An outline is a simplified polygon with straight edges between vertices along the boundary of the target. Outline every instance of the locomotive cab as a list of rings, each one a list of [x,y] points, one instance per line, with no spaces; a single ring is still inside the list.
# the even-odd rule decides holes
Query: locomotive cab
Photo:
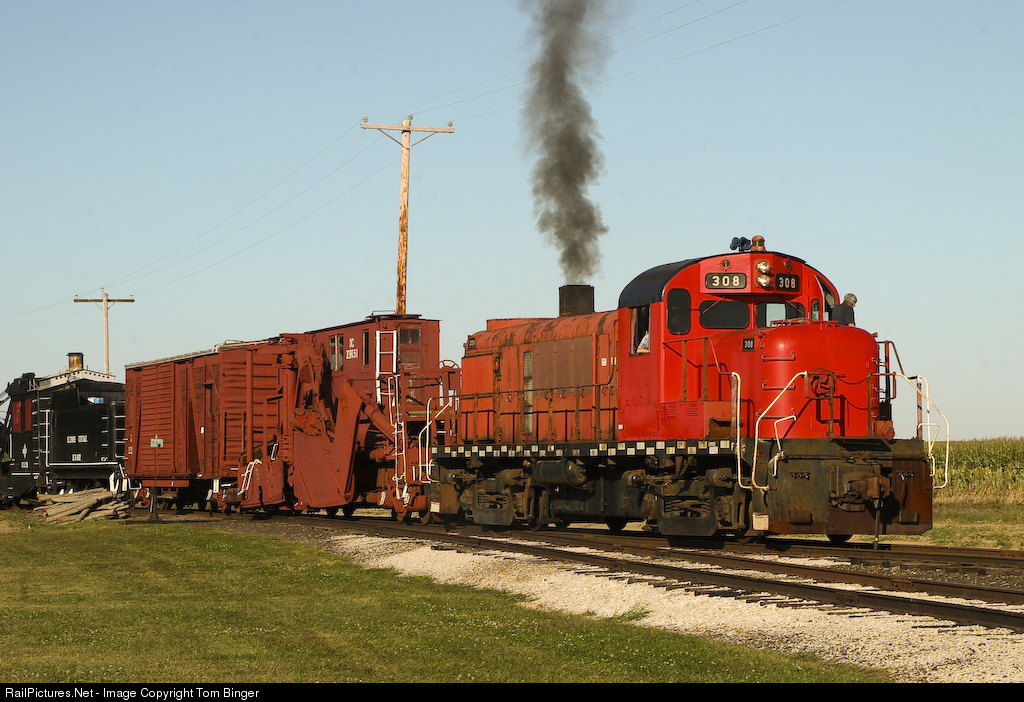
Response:
[[[759,236],[749,250],[662,266],[637,277],[621,294],[619,325],[630,332],[620,338],[621,438],[642,441],[698,436],[736,459],[707,469],[708,461],[697,461],[683,476],[681,494],[676,483],[665,484],[658,505],[658,527],[663,533],[698,534],[725,526],[762,533],[824,533],[839,537],[855,533],[921,533],[931,527],[931,464],[921,440],[894,441],[887,381],[893,377],[873,335],[861,329],[838,325],[828,319],[838,296],[834,287],[822,274],[798,258],[766,250]]]

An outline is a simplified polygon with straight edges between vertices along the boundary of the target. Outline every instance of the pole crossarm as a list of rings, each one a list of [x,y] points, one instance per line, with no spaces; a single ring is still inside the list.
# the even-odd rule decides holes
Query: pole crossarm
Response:
[[[396,302],[396,315],[404,315],[406,311],[406,289],[407,267],[408,233],[409,152],[412,147],[439,133],[455,133],[450,121],[447,127],[431,127],[411,126],[412,115],[400,125],[369,124],[364,120],[360,126],[364,129],[376,129],[397,143],[402,147],[402,172],[400,202],[398,258]],[[428,134],[415,143],[411,143],[411,132],[422,132]],[[401,131],[401,142],[388,133],[388,131]]]
[[[454,133],[455,129],[451,126],[447,127],[432,127],[412,126],[411,124],[393,125],[371,124],[363,122],[360,128],[396,131],[424,132],[441,133]]]

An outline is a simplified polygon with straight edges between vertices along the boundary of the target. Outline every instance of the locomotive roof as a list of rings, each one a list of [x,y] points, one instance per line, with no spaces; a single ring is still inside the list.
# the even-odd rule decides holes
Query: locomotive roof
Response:
[[[633,279],[623,290],[619,297],[618,308],[631,307],[637,307],[660,301],[663,296],[665,287],[670,279],[683,269],[697,263],[703,259],[690,259],[674,263],[666,264],[650,269]]]
[[[659,302],[663,299],[665,288],[670,280],[683,269],[699,263],[704,260],[728,256],[751,255],[757,254],[782,256],[803,263],[803,260],[797,257],[777,252],[764,251],[721,254],[692,259],[666,264],[649,269],[632,280],[623,290],[619,297],[618,308],[637,307]]]

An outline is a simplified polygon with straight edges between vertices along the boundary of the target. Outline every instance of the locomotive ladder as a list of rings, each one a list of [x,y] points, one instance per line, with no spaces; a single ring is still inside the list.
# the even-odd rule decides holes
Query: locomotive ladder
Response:
[[[379,330],[376,333],[377,352],[376,357],[376,389],[378,403],[386,408],[388,417],[393,429],[395,453],[394,455],[396,490],[400,479],[404,482],[406,477],[406,427],[400,409],[401,396],[398,369],[398,330],[387,331]]]

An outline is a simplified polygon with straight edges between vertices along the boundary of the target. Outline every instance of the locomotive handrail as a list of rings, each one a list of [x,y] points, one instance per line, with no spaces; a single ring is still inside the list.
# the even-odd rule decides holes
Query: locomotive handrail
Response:
[[[926,442],[928,449],[928,459],[931,466],[931,474],[934,480],[935,470],[934,445],[936,441],[939,424],[931,421],[931,413],[932,409],[941,416],[946,425],[944,475],[944,482],[940,485],[933,485],[933,489],[943,489],[949,485],[949,463],[951,436],[949,420],[935,404],[930,399],[930,392],[928,380],[924,376],[918,375],[909,377],[901,373],[893,373],[895,377],[903,378],[914,388],[918,395],[919,400],[918,409],[919,414],[918,431],[920,437],[923,429],[927,430]],[[920,402],[923,398],[925,404],[924,411],[924,417],[921,416],[922,408]]]
[[[451,399],[442,407],[440,408],[431,416],[430,405],[434,398],[430,397],[427,401],[425,408],[426,416],[429,418],[419,433],[418,438],[418,464],[419,468],[423,469],[426,476],[425,480],[421,474],[418,479],[422,482],[432,482],[431,470],[434,463],[431,457],[430,446],[434,423],[441,415],[453,405],[453,400]],[[424,453],[428,457],[424,463]]]
[[[614,371],[607,382],[545,388],[535,388],[531,390],[522,390],[475,393],[462,393],[457,398],[459,405],[458,412],[462,412],[461,403],[470,400],[474,400],[474,408],[465,410],[467,415],[485,415],[497,418],[510,415],[517,417],[523,413],[519,407],[511,411],[502,411],[497,404],[483,408],[476,406],[475,401],[480,399],[489,400],[505,397],[507,402],[511,402],[513,397],[521,401],[525,393],[530,392],[551,398],[557,393],[561,393],[560,397],[565,397],[568,392],[582,397],[589,392],[597,394],[614,387]],[[562,416],[575,413],[576,409],[569,408],[554,410],[532,410],[534,417],[547,414]],[[617,407],[599,407],[586,408],[587,412],[609,413],[613,419],[612,426],[613,428]],[[467,432],[461,437],[465,440],[477,440],[476,431],[470,438],[469,427],[465,426],[458,431]]]
[[[785,453],[781,445],[778,426],[780,422],[791,420],[796,421],[797,415],[793,414],[788,416],[776,419],[773,424],[775,433],[776,444],[778,449],[775,454],[769,461],[772,477],[777,477],[778,473],[777,465],[779,461],[785,457]],[[751,482],[752,486],[764,491],[769,489],[767,485],[763,486],[756,485],[756,476],[752,467],[751,478]],[[754,457],[756,462],[756,442],[755,444]]]
[[[708,357],[710,352],[713,364],[718,373],[723,374],[722,362],[718,359],[714,338],[708,335],[703,336],[663,341],[662,346],[671,350],[679,355],[682,365],[682,390],[681,400],[687,401],[688,389],[687,366],[689,359],[686,349],[691,342],[703,342],[702,355],[698,367],[702,374],[700,399],[707,402],[708,381],[707,372],[711,364]],[[682,346],[680,350],[672,349],[674,345]]]
[[[767,486],[756,485],[756,469],[757,461],[760,423],[774,406],[793,385],[798,377],[808,377],[808,371],[804,370],[796,374],[776,396],[772,401],[757,417],[755,425],[751,472],[749,485],[743,484],[742,474],[738,475],[738,482],[741,488],[750,490],[757,489],[763,491],[769,490]],[[781,418],[776,421],[776,439],[779,445],[779,451],[773,459],[774,464],[782,457],[781,442],[778,437],[778,422],[790,419],[796,419],[795,414]]]
[[[890,340],[877,341],[877,345],[882,349],[879,355],[879,366],[885,370],[878,374],[885,379],[884,394],[884,400],[890,402],[895,399],[897,393],[895,387],[891,383],[891,375],[890,350],[895,359],[900,374],[904,373],[901,360],[898,353],[895,343]],[[883,390],[880,383],[879,390],[880,395]]]
[[[742,447],[741,422],[742,382],[742,378],[738,372],[732,371],[729,378],[735,378],[735,386],[733,389],[733,399],[734,401],[733,414],[736,430],[736,463],[737,477],[741,476],[742,464]]]

